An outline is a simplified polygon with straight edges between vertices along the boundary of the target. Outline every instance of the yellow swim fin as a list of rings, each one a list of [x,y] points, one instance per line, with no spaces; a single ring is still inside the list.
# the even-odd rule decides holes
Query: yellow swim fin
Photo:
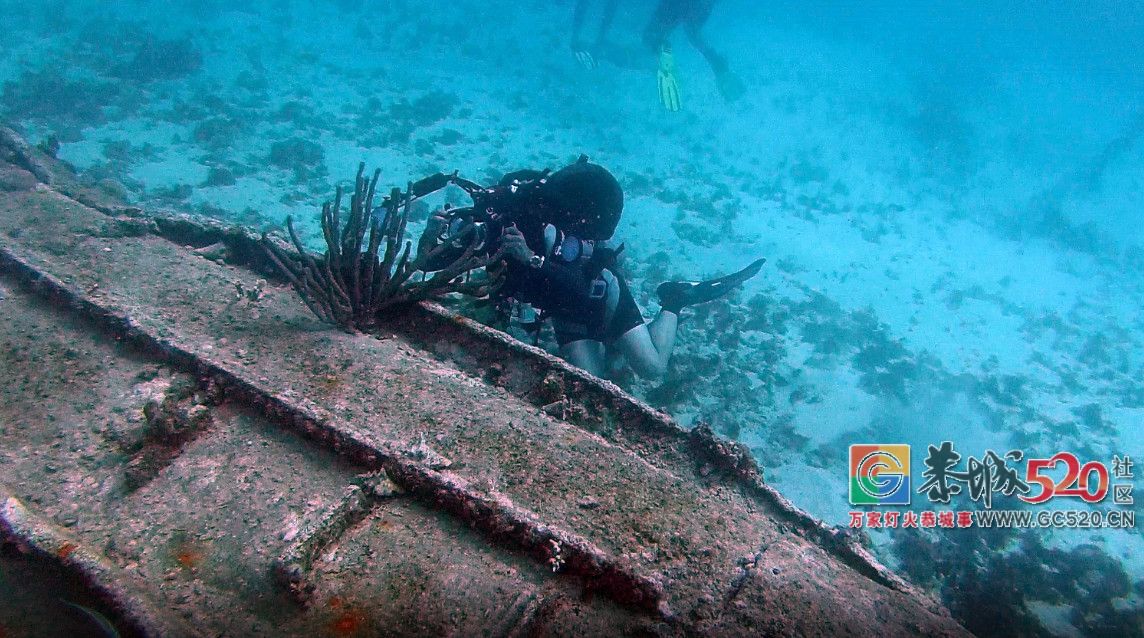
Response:
[[[675,62],[670,45],[664,45],[660,53],[657,76],[660,98],[665,108],[669,111],[675,112],[680,110],[681,104],[679,85],[675,76]]]

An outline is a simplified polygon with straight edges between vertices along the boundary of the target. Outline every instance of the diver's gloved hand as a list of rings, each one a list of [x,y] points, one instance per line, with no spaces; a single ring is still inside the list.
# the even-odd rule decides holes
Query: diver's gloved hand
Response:
[[[760,258],[738,272],[723,277],[703,282],[665,282],[658,287],[657,292],[662,310],[678,314],[684,307],[714,300],[726,294],[739,285],[753,277],[758,273],[765,262],[765,258]]]
[[[528,246],[524,237],[520,230],[514,224],[505,229],[502,236],[502,245],[505,257],[522,264],[527,264],[534,254]]]
[[[728,70],[726,70],[716,75],[716,81],[718,89],[725,101],[729,102],[733,102],[741,98],[745,92],[745,87],[740,78]]]
[[[675,112],[679,111],[681,107],[680,92],[677,80],[675,76],[675,64],[670,45],[664,45],[660,51],[659,66],[657,74],[660,98],[664,106],[668,111]]]
[[[579,63],[586,69],[595,69],[598,65],[598,63],[589,49],[578,42],[573,42],[571,47],[574,55]]]
[[[438,210],[432,214],[427,221],[423,235],[437,239],[443,236],[449,225],[449,218],[447,210]]]
[[[431,252],[444,240],[448,229],[449,221],[446,211],[442,210],[438,210],[427,220],[425,229],[418,241],[417,256],[419,258],[426,256]]]

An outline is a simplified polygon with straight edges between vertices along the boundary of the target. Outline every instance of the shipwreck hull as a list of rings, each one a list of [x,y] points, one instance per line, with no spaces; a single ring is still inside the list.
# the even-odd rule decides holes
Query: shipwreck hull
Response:
[[[0,140],[0,365],[5,380],[0,408],[0,528],[7,542],[81,574],[131,631],[147,635],[678,635],[807,634],[964,635],[945,610],[875,561],[863,547],[798,510],[769,487],[746,451],[703,430],[684,431],[667,416],[555,358],[431,303],[398,314],[375,335],[347,334],[320,323],[274,274],[250,231],[187,217],[146,215],[80,185],[62,168],[3,129]]]

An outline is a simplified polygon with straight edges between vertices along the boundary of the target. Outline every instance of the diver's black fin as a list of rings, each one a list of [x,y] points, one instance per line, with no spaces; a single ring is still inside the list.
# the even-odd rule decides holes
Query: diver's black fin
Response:
[[[660,304],[663,309],[677,314],[684,307],[714,300],[728,293],[735,287],[743,283],[758,274],[766,259],[760,258],[738,272],[715,279],[702,282],[666,282],[657,287],[657,293],[660,299]]]

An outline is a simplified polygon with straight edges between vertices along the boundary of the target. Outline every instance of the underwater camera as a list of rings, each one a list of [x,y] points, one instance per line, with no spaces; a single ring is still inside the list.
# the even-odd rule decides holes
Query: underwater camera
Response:
[[[434,233],[438,244],[450,243],[456,249],[465,249],[473,242],[475,233],[475,252],[492,255],[499,249],[504,230],[513,224],[520,214],[524,213],[528,193],[539,183],[539,179],[513,179],[517,174],[511,174],[495,186],[485,187],[454,174],[437,173],[412,183],[401,197],[405,203],[410,203],[443,189],[451,184],[460,187],[473,201],[473,205],[453,208],[446,204],[443,210],[434,215],[444,217],[445,221],[439,228],[426,230]],[[535,178],[542,178],[547,175],[548,171],[521,171]],[[392,203],[387,197],[378,208],[385,209]]]
[[[447,206],[443,212],[446,218],[446,222],[439,231],[437,239],[440,243],[450,243],[457,248],[464,248],[475,241],[474,251],[491,255],[499,250],[505,229],[513,225],[518,217],[519,208],[510,207],[506,210],[502,207],[486,206],[488,207],[471,206],[449,209]]]

